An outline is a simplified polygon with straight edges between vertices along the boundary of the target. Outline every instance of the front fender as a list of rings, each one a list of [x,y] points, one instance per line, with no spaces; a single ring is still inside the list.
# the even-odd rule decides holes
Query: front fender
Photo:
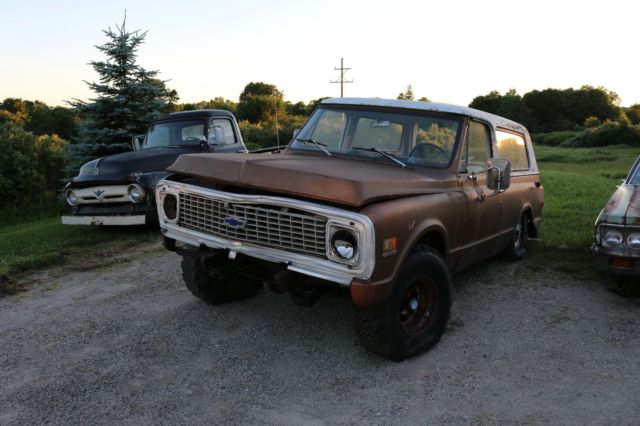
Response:
[[[450,254],[450,237],[448,229],[454,229],[457,224],[457,215],[451,214],[452,202],[452,197],[456,197],[455,192],[426,195],[393,200],[374,204],[366,207],[360,212],[369,216],[374,224],[376,239],[376,267],[370,280],[353,282],[351,288],[351,293],[354,303],[360,306],[368,306],[376,304],[384,300],[389,296],[401,268],[416,244],[428,242],[431,237],[439,238],[439,247],[434,247],[442,252],[442,255],[450,270],[455,264],[455,260]],[[389,238],[397,238],[397,249],[395,253],[382,253],[383,241]]]

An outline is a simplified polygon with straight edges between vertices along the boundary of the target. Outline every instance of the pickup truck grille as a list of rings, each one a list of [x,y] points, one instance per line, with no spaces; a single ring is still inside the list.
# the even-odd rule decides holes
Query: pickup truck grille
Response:
[[[326,258],[326,239],[325,233],[327,218],[302,211],[292,211],[282,207],[245,204],[227,202],[199,195],[181,192],[179,206],[179,226],[195,230],[231,240],[246,242],[261,246]]]

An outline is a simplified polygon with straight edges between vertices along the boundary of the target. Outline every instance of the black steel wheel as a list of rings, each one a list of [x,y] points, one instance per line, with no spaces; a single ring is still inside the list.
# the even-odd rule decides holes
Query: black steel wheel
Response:
[[[183,278],[187,287],[194,296],[208,303],[216,305],[244,299],[254,296],[262,286],[262,283],[254,280],[246,280],[238,279],[217,271],[223,270],[224,263],[231,262],[223,255],[203,255],[197,252],[193,253],[186,252],[182,256],[182,260],[181,265]]]
[[[354,317],[356,333],[362,345],[369,350],[394,361],[399,361],[422,353],[437,344],[446,328],[450,312],[451,302],[451,284],[448,270],[440,253],[431,247],[419,245],[413,251],[401,269],[390,297],[384,302],[373,307],[357,308]]]
[[[428,277],[416,277],[409,285],[402,298],[400,309],[400,322],[403,329],[408,335],[420,335],[428,325],[438,306],[438,294],[436,284]]]

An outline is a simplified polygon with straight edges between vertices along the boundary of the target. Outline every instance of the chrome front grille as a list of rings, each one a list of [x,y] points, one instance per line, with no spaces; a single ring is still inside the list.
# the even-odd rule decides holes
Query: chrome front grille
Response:
[[[179,222],[180,226],[232,240],[246,242],[261,246],[326,258],[326,239],[325,233],[327,218],[299,210],[291,211],[284,207],[236,203],[232,203],[181,191],[179,205]]]

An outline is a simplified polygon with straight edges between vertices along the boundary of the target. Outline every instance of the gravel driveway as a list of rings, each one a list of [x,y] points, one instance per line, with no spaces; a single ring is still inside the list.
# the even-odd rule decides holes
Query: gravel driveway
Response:
[[[34,283],[32,291],[0,300],[0,424],[309,424],[640,424],[640,300],[625,300],[605,291],[598,282],[579,282],[566,275],[494,260],[455,277],[455,296],[450,327],[438,346],[424,355],[397,364],[365,352],[358,344],[352,328],[350,299],[331,293],[310,309],[293,305],[287,295],[277,295],[264,288],[254,299],[212,308],[191,296],[181,281],[178,256],[148,245],[137,260],[100,268],[52,269],[24,278]]]

